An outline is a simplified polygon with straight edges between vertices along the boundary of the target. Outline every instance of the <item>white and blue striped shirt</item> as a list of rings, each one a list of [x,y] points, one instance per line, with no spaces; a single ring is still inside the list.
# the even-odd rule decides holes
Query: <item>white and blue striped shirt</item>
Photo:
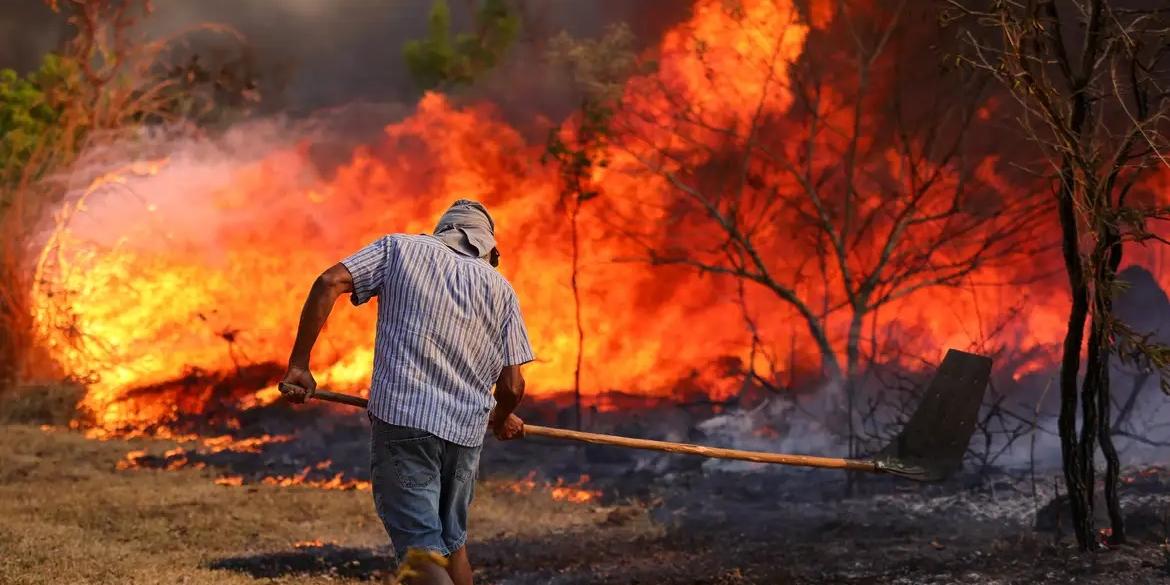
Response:
[[[504,366],[524,364],[534,359],[515,292],[507,280],[486,262],[457,252],[431,236],[394,234],[380,238],[341,262],[352,275],[354,290],[350,300],[357,306],[379,296],[374,362],[368,410],[370,414],[388,423],[420,429],[457,444],[473,447],[482,444],[489,414],[495,402],[491,389]]]

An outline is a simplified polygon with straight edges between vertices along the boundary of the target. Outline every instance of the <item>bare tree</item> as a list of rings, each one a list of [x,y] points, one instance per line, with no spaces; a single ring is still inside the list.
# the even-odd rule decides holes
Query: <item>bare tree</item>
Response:
[[[579,429],[582,425],[582,408],[581,375],[584,356],[585,331],[581,315],[582,301],[580,291],[580,217],[583,205],[601,195],[602,188],[593,177],[597,170],[608,165],[607,153],[610,146],[612,116],[625,79],[635,70],[636,62],[632,47],[634,39],[628,28],[621,24],[610,27],[601,39],[594,41],[578,41],[563,33],[552,40],[549,55],[550,60],[567,71],[581,95],[581,104],[575,115],[561,127],[552,128],[542,162],[556,164],[561,184],[560,204],[566,211],[570,227],[571,266],[570,285],[574,301],[577,349],[574,371],[574,391],[575,423]]]
[[[1164,373],[1169,362],[1165,348],[1151,344],[1114,318],[1112,306],[1117,273],[1125,243],[1160,239],[1147,228],[1149,220],[1166,218],[1165,209],[1143,196],[1141,183],[1152,169],[1165,167],[1169,101],[1170,16],[1165,9],[1143,9],[1136,3],[1102,0],[1020,0],[989,3],[950,0],[967,46],[959,60],[996,80],[1019,108],[1018,125],[1043,155],[1039,172],[1052,179],[1061,233],[1061,242],[1072,301],[1060,372],[1061,408],[1059,422],[1065,476],[1079,545],[1086,550],[1095,543],[1092,508],[1095,483],[1094,458],[1098,444],[1106,459],[1105,494],[1112,526],[1111,543],[1125,542],[1124,525],[1117,494],[1120,464],[1111,433],[1109,359],[1112,350],[1119,347],[1124,358],[1136,349]],[[1077,393],[1086,321],[1089,329],[1085,376]],[[1078,405],[1082,414],[1079,436],[1077,430]]]
[[[644,262],[683,266],[752,283],[795,311],[821,357],[823,375],[844,380],[844,404],[839,404],[851,455],[856,455],[857,375],[862,364],[864,320],[880,308],[934,287],[957,287],[973,275],[1026,251],[1021,237],[1032,228],[1042,205],[1028,195],[1004,197],[986,180],[993,169],[970,149],[968,132],[978,113],[981,85],[974,79],[933,77],[938,62],[924,61],[926,67],[902,66],[914,58],[900,41],[908,8],[904,2],[873,11],[855,10],[845,1],[829,29],[833,53],[807,49],[796,62],[784,54],[784,41],[741,49],[738,62],[717,65],[749,79],[745,115],[721,115],[706,104],[698,104],[660,75],[655,97],[669,104],[669,118],[628,100],[618,121],[627,153],[668,186],[672,195],[659,215],[669,218],[668,237],[627,226],[626,231],[645,245]],[[712,74],[706,92],[725,97],[727,80]],[[695,60],[712,71],[702,38],[697,40]],[[926,83],[932,91],[915,91]]]

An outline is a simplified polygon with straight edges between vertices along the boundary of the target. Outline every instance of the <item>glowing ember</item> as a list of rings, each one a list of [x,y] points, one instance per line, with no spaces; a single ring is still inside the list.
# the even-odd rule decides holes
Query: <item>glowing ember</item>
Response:
[[[238,487],[243,485],[243,476],[234,475],[232,476],[223,476],[215,478],[213,482],[217,485]]]
[[[288,442],[293,438],[287,435],[267,435],[237,439],[226,435],[205,438],[187,438],[187,442],[195,442],[199,444],[191,450],[181,445],[168,450],[158,456],[152,455],[144,450],[129,451],[116,465],[117,470],[142,469],[153,469],[174,470],[186,468],[203,469],[208,465],[202,461],[191,462],[189,455],[195,453],[202,455],[226,452],[239,453],[260,453],[265,445]],[[230,476],[215,479],[218,485],[242,485],[242,478]],[[330,463],[326,460],[325,467]],[[319,465],[318,469],[325,468]]]
[[[338,472],[327,479],[318,479],[311,477],[317,471],[328,469],[332,464],[328,459],[313,465],[304,467],[300,472],[290,476],[280,475],[271,475],[260,478],[254,482],[250,482],[242,475],[222,475],[213,480],[216,485],[237,487],[252,483],[258,483],[283,487],[298,486],[335,490],[354,490],[367,491],[372,488],[369,481],[346,478],[343,473]],[[115,467],[119,470],[146,469],[176,470],[185,468],[200,469],[206,468],[206,463],[202,461],[191,462],[187,451],[180,446],[164,452],[161,456],[154,456],[143,450],[130,451]],[[227,449],[231,445],[219,445],[210,453],[216,453]]]
[[[135,450],[127,453],[124,458],[116,464],[116,469],[123,470],[135,468],[139,467],[141,462],[147,455],[146,451],[142,450]]]
[[[1170,467],[1159,465],[1152,465],[1130,470],[1129,470],[1119,477],[1121,482],[1127,484],[1134,484],[1149,480],[1170,480]]]
[[[318,548],[334,544],[336,543],[328,542],[319,539],[314,540],[300,541],[293,543],[293,547],[298,549],[309,548]]]

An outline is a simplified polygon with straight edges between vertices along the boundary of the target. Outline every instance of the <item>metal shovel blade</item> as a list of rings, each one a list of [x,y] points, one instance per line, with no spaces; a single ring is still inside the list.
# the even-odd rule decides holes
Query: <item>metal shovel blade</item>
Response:
[[[987,357],[950,349],[928,387],[920,405],[895,439],[872,458],[881,472],[919,481],[941,481],[959,469],[975,426],[992,368],[992,360]]]

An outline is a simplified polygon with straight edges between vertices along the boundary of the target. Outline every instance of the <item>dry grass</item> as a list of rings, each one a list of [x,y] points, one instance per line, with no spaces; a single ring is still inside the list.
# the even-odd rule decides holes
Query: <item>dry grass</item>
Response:
[[[334,573],[286,574],[257,579],[250,574],[209,568],[214,562],[253,555],[296,553],[295,542],[321,540],[344,548],[373,549],[388,542],[373,510],[369,492],[319,490],[310,488],[265,486],[225,487],[214,484],[209,470],[152,471],[115,471],[115,465],[129,450],[164,446],[122,441],[96,442],[67,431],[46,432],[34,426],[0,426],[0,584],[78,583],[346,583],[377,578],[374,572],[348,577]],[[592,507],[551,501],[544,493],[521,496],[501,493],[482,484],[473,507],[471,552],[474,560],[476,541],[503,538],[538,539],[544,535],[569,530],[587,530],[605,518]],[[622,529],[640,533],[653,530],[643,517]]]
[[[85,389],[81,385],[69,383],[39,384],[18,385],[0,393],[3,397],[4,405],[0,412],[0,423],[15,423],[65,425],[77,415],[77,404],[84,395]]]

